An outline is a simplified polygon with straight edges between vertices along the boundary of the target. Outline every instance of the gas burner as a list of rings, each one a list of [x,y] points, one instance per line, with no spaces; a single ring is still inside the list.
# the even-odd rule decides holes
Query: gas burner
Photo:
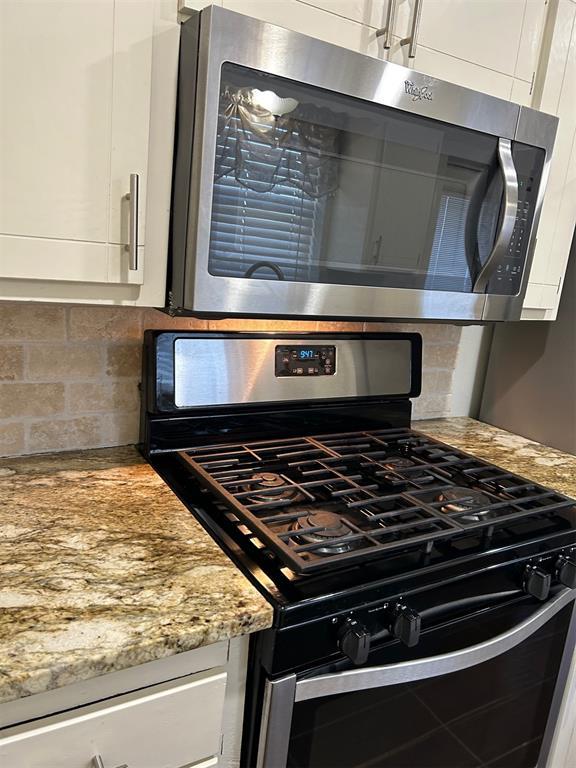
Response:
[[[395,472],[408,479],[415,479],[426,474],[424,470],[420,468],[416,469],[411,469],[419,466],[416,462],[406,457],[394,455],[387,458],[382,465],[385,469]],[[411,470],[407,472],[406,470]]]
[[[279,500],[290,500],[295,501],[303,497],[297,487],[289,485],[288,481],[278,474],[273,472],[260,472],[253,475],[246,486],[246,490],[251,491],[249,501],[253,503],[262,503]]]
[[[481,522],[489,514],[489,510],[473,513],[474,511],[488,506],[492,503],[491,498],[479,491],[471,488],[455,486],[441,492],[437,498],[437,502],[445,502],[440,510],[445,513],[472,513],[474,514],[467,514],[461,519],[472,522]]]
[[[342,518],[339,514],[327,510],[310,508],[306,513],[293,522],[290,529],[294,531],[311,528],[319,528],[319,530],[301,534],[297,537],[301,542],[313,544],[324,543],[323,547],[313,550],[313,554],[327,555],[341,554],[356,549],[357,541],[347,541],[346,537],[351,534],[350,528],[345,525]]]

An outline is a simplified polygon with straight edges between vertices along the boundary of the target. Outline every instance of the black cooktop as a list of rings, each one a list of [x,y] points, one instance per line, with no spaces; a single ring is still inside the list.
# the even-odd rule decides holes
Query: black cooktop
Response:
[[[480,536],[487,548],[497,530],[530,517],[549,517],[575,506],[572,500],[407,428],[324,435],[215,446],[211,445],[178,453],[193,475],[223,503],[229,514],[246,532],[246,536],[256,536],[286,566],[298,574],[326,571],[411,549],[427,555],[441,542]]]
[[[407,428],[206,446],[153,457],[153,464],[221,545],[273,604],[301,616],[318,614],[320,600],[326,606],[352,604],[362,592],[374,591],[383,597],[460,577],[576,544],[576,501]]]

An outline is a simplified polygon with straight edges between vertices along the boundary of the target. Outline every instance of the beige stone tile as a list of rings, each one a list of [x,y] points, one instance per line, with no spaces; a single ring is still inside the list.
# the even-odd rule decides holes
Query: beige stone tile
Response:
[[[61,306],[47,305],[42,303],[16,302],[0,302],[0,340],[11,341],[30,340],[28,341],[60,340],[65,338],[65,309]]]
[[[139,437],[139,412],[135,411],[130,413],[106,414],[100,416],[102,445],[107,446],[125,445],[138,443]]]
[[[284,331],[296,332],[315,331],[317,327],[317,321],[285,320],[243,319],[228,318],[221,320],[209,320],[209,329],[217,331],[278,332],[286,332]]]
[[[446,394],[452,392],[453,378],[453,370],[430,370],[424,369],[422,376],[422,392],[424,396]]]
[[[131,340],[140,341],[142,333],[141,326],[143,311],[142,309],[131,307],[84,306],[69,308],[68,327],[69,339],[79,341],[89,341],[116,340],[126,342]]]
[[[65,403],[64,396],[64,384],[60,383],[43,384],[27,383],[16,383],[0,383],[0,418],[12,419],[23,416],[49,416],[63,412]]]
[[[348,333],[363,332],[364,322],[358,322],[344,321],[340,322],[336,321],[318,321],[317,326],[317,330],[320,332],[341,332]]]
[[[154,309],[149,309],[144,311],[142,319],[142,330],[180,330],[187,331],[204,330],[208,329],[208,321],[203,319],[195,318],[172,317],[162,311]]]
[[[440,395],[431,395],[429,396],[423,395],[413,401],[413,419],[418,420],[429,418],[435,418],[449,415],[451,406],[451,394],[442,394]]]
[[[106,351],[107,362],[106,365],[106,375],[113,377],[138,377],[141,373],[141,368],[142,344],[119,344],[109,346]]]
[[[22,423],[13,422],[0,424],[0,456],[8,456],[19,455],[23,453],[25,448],[24,437],[24,428]]]
[[[28,349],[28,357],[26,375],[27,380],[55,380],[64,381],[74,378],[88,379],[102,377],[104,368],[103,361],[103,349],[99,346],[83,344],[51,344],[47,345],[31,345]]]
[[[420,332],[420,327],[416,324],[400,323],[392,321],[383,321],[379,322],[365,322],[362,329],[366,332],[381,332],[379,333],[388,332],[402,332],[407,333]]]
[[[134,379],[126,379],[125,381],[94,383],[71,383],[67,385],[69,409],[71,413],[81,414],[116,411],[124,412],[137,410],[139,406],[139,398],[138,381]]]
[[[0,345],[0,381],[17,381],[22,379],[23,373],[24,347],[18,345]]]
[[[71,450],[101,445],[100,424],[97,416],[85,416],[80,418],[70,419],[48,420],[33,422],[27,426],[27,450],[31,453],[37,453],[51,451]]]
[[[462,332],[462,327],[449,324],[422,324],[416,329],[422,336],[425,343],[430,342],[453,343],[458,343]]]
[[[458,344],[446,344],[424,343],[423,350],[423,364],[425,368],[434,368],[453,369],[455,365],[458,349]]]

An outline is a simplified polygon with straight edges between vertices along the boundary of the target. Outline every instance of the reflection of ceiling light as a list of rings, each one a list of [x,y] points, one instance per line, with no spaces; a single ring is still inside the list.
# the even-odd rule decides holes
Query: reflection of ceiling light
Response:
[[[268,111],[273,115],[278,116],[282,116],[295,110],[300,102],[291,98],[282,98],[272,91],[260,91],[259,89],[253,88],[251,92],[253,104]]]

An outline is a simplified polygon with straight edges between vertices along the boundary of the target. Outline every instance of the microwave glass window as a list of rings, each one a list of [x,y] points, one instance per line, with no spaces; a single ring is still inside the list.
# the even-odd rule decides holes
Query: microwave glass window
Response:
[[[472,292],[475,279],[490,254],[496,237],[502,208],[503,186],[499,168],[497,138],[226,63],[222,66],[209,259],[209,270],[212,275],[238,278]],[[491,280],[488,292],[512,295],[519,291],[525,244],[543,161],[543,151],[515,144],[513,152],[520,182],[519,221],[524,229],[515,233],[507,259]]]

